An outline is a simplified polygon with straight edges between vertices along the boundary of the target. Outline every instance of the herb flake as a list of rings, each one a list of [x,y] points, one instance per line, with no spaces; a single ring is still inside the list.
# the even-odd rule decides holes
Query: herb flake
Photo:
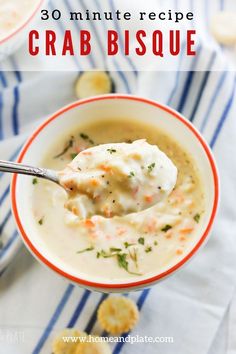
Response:
[[[135,174],[132,170],[128,176],[130,178],[134,177],[135,175]]]
[[[80,133],[80,137],[85,140],[88,140],[89,138],[90,137],[86,134],[82,133]]]
[[[74,137],[71,137],[71,138],[66,145],[62,152],[55,156],[54,155],[54,159],[60,158],[61,157],[67,153],[69,149],[73,147],[74,143]]]
[[[145,239],[142,237],[141,236],[138,240],[138,243],[142,245],[146,244],[145,243]]]
[[[32,183],[34,185],[38,184],[38,179],[37,178],[33,178]]]
[[[129,271],[129,264],[127,260],[128,253],[121,253],[122,249],[113,247],[111,247],[110,250],[110,252],[107,252],[103,250],[97,252],[96,257],[99,259],[101,257],[105,258],[116,257],[119,267],[123,268],[126,271],[131,274],[138,275],[142,275],[140,274]],[[136,250],[132,255],[130,254],[131,259],[135,262],[137,262],[137,259]],[[87,250],[82,250],[84,251],[91,250],[89,249],[85,249]]]
[[[150,246],[146,248],[145,251],[147,253],[151,252],[152,251],[152,247]]]
[[[116,256],[116,254],[122,251],[120,248],[117,248],[111,247],[109,251],[110,252],[108,252],[104,250],[98,251],[97,254],[97,258],[103,257],[104,258],[108,258]]]
[[[128,248],[136,244],[132,243],[124,242],[125,249],[126,248]]]
[[[172,228],[172,226],[167,224],[167,225],[164,226],[161,230],[161,231],[166,232]]]
[[[198,212],[194,217],[194,221],[197,223],[199,223],[200,219],[200,215]]]
[[[148,172],[151,173],[155,167],[155,165],[157,164],[153,163],[149,165],[148,168]]]
[[[112,148],[110,148],[106,150],[111,154],[115,153],[118,151]]]
[[[111,247],[110,250],[110,252],[114,253],[115,252],[120,252],[123,250],[120,248]]]
[[[94,141],[91,139],[90,138],[87,134],[83,133],[80,133],[80,137],[84,140],[90,141],[88,142],[91,143],[93,145],[94,145]]]
[[[130,249],[129,254],[130,258],[132,259],[135,264],[136,268],[138,268],[138,260],[137,249],[135,248],[133,248],[132,251]]]
[[[92,246],[89,247],[79,251],[77,251],[77,254],[79,254],[90,251],[94,250],[94,247]]]
[[[41,218],[38,222],[39,225],[43,225],[44,219],[45,218]]]
[[[126,258],[127,258],[127,254],[125,253],[121,254],[117,254],[117,258],[118,264],[119,266],[127,271],[128,271],[128,262]]]
[[[78,154],[76,153],[71,153],[70,157],[71,157],[72,160],[74,160]]]

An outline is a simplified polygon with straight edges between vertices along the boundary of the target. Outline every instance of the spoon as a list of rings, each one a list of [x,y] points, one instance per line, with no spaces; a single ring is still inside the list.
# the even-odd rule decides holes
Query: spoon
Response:
[[[126,143],[104,144],[92,147],[81,152],[61,171],[57,171],[0,160],[0,171],[28,175],[45,179],[53,182],[61,186],[66,192],[68,197],[64,205],[64,207],[81,219],[87,219],[95,215],[99,215],[109,218],[116,216],[123,216],[142,211],[151,207],[162,200],[171,193],[176,183],[177,175],[177,169],[169,158],[156,146],[148,144],[145,140],[139,140],[130,144]]]
[[[55,171],[43,168],[35,167],[18,163],[1,160],[0,161],[0,171],[3,172],[14,173],[33,176],[36,177],[46,179],[56,183],[60,185],[59,176],[57,172],[58,171]]]

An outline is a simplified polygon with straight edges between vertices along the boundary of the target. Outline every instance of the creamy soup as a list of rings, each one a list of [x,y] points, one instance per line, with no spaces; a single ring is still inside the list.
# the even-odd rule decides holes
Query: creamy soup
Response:
[[[0,0],[0,40],[4,39],[23,24],[30,16],[40,1],[38,0]]]
[[[66,166],[79,152],[99,144],[112,143],[130,143],[139,139],[146,139],[149,144],[156,145],[172,160],[178,171],[177,183],[171,194],[149,209],[125,216],[108,219],[98,215],[82,220],[64,207],[67,200],[67,194],[61,187],[47,181],[35,179],[32,180],[32,206],[35,228],[40,238],[50,252],[58,260],[78,276],[88,279],[94,279],[111,282],[124,281],[128,279],[141,279],[153,273],[160,273],[181,260],[192,248],[198,240],[197,231],[204,217],[204,192],[200,177],[192,156],[190,156],[170,137],[150,126],[131,120],[100,121],[79,126],[78,130],[63,138],[58,138],[57,143],[52,146],[43,159],[42,166],[62,171]],[[151,170],[156,166],[149,163],[143,167]],[[116,194],[116,190],[111,188],[110,192],[111,196]],[[105,170],[103,178],[107,178]]]

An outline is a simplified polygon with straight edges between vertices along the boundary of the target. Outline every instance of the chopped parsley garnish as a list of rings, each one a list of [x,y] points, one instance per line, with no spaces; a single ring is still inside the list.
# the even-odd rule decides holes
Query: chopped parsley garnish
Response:
[[[142,237],[141,236],[138,240],[138,243],[142,245],[146,244],[145,243],[145,239]]]
[[[32,183],[34,185],[38,184],[38,179],[37,178],[33,178]]]
[[[130,178],[134,177],[135,175],[135,174],[132,170],[128,176]]]
[[[110,148],[106,150],[111,154],[118,152],[117,151],[117,150]]]
[[[129,254],[130,258],[132,259],[136,266],[137,269],[138,265],[138,259],[137,250],[135,247],[133,250],[132,248],[132,252],[130,249]]]
[[[99,251],[97,253],[97,258],[98,258],[102,257],[107,258],[106,256],[106,252],[103,250]]]
[[[157,164],[153,163],[149,165],[148,168],[149,173],[151,173],[155,167],[155,165]]]
[[[80,132],[80,137],[84,140],[90,141],[88,142],[91,143],[93,145],[94,145],[94,141],[91,139],[90,138],[87,134],[81,133]]]
[[[89,247],[84,249],[77,252],[77,254],[79,254],[90,251],[94,250],[94,247],[92,246]]]
[[[195,222],[198,223],[199,223],[200,219],[200,215],[198,212],[194,217]]]
[[[39,225],[43,225],[44,219],[45,218],[41,218],[38,222]]]
[[[82,139],[87,140],[89,139],[89,136],[87,134],[81,133],[80,136]]]
[[[54,159],[61,157],[68,152],[69,149],[73,147],[74,141],[74,137],[71,137],[71,138],[66,145],[62,152],[55,156],[54,155]]]
[[[102,250],[98,252],[97,253],[97,258],[103,257],[104,258],[109,258],[114,256],[118,253],[122,251],[122,249],[118,248],[111,247],[109,252]]]
[[[121,254],[117,254],[117,257],[118,265],[129,273],[135,275],[141,275],[141,274],[129,271],[128,266],[129,265],[127,260],[126,257],[127,259],[127,254],[125,253]]]
[[[117,254],[117,258],[118,264],[119,266],[127,271],[128,271],[128,261],[126,260],[127,256],[127,254],[125,253],[121,254]]]
[[[161,230],[161,231],[166,232],[172,228],[172,226],[167,224],[167,225],[164,226]]]
[[[145,251],[147,253],[151,252],[152,251],[152,247],[150,246],[146,248]]]
[[[79,154],[75,153],[71,153],[71,155],[70,155],[72,160]]]
[[[111,253],[116,252],[121,252],[122,250],[123,249],[112,247],[110,248],[110,252],[113,252]]]
[[[125,270],[129,273],[131,274],[140,275],[140,274],[129,271],[129,264],[127,260],[128,253],[121,253],[122,249],[113,247],[111,247],[109,251],[109,252],[102,250],[97,252],[96,257],[98,258],[102,257],[105,258],[116,257],[119,267],[123,268]],[[136,251],[135,249],[133,254],[129,254],[131,259],[136,263],[137,263],[137,256]],[[92,249],[87,249],[83,251],[87,251]]]
[[[158,242],[156,241],[154,241],[154,245],[157,246],[158,244]]]
[[[124,242],[125,249],[126,248],[130,247],[136,244],[132,243]]]

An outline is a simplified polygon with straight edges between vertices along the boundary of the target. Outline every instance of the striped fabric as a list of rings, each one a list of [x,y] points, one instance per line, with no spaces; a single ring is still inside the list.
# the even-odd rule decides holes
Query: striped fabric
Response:
[[[236,110],[235,89],[236,79],[234,71],[228,71],[228,61],[215,45],[211,51],[206,43],[209,36],[206,20],[210,17],[212,11],[234,8],[235,0],[196,1],[188,0],[188,7],[202,15],[202,29],[207,39],[199,42],[198,55],[190,62],[181,57],[178,63],[178,71],[172,72],[138,72],[131,61],[124,57],[121,62],[115,58],[106,65],[115,83],[117,92],[138,94],[168,104],[182,113],[200,129],[214,151],[219,166],[222,183],[222,196],[221,209],[213,232],[213,236],[205,248],[192,263],[177,275],[157,286],[129,295],[137,304],[142,313],[140,323],[132,334],[174,337],[174,344],[139,344],[135,345],[120,343],[112,345],[113,353],[155,353],[160,352],[185,354],[196,354],[217,353],[218,346],[212,348],[217,332],[232,298],[235,286],[236,258],[235,229],[236,211],[232,199],[235,192],[236,164],[234,153],[236,125],[235,114]],[[0,330],[7,328],[22,330],[26,333],[23,341],[19,343],[10,342],[4,343],[4,354],[29,354],[50,353],[52,335],[64,327],[78,327],[90,333],[103,334],[96,321],[96,311],[99,305],[107,296],[81,289],[65,282],[40,265],[23,249],[11,215],[9,193],[9,176],[0,173],[0,267],[3,295],[0,299],[1,314],[0,321]],[[76,60],[77,72],[28,73],[18,71],[17,54],[5,62],[3,69],[7,68],[12,71],[0,70],[0,158],[14,160],[27,136],[39,122],[60,107],[74,100],[73,84],[79,72],[83,71],[83,63]],[[103,49],[99,39],[106,26],[105,22],[100,24],[100,33],[91,23],[86,24],[96,35],[98,55],[89,59],[91,68],[104,67]],[[178,0],[168,0],[169,8],[181,6],[184,1]],[[101,12],[103,1],[92,0],[94,8]],[[104,0],[111,9],[117,7],[115,0]],[[64,7],[70,9],[75,1],[63,0]],[[67,25],[62,21],[57,24],[59,31],[63,31]],[[77,0],[78,6],[86,9],[86,0]],[[49,7],[56,7],[56,0],[49,2]],[[219,354],[227,353],[225,346]],[[8,264],[16,258],[6,272]],[[119,32],[119,23],[115,23],[116,28]]]

